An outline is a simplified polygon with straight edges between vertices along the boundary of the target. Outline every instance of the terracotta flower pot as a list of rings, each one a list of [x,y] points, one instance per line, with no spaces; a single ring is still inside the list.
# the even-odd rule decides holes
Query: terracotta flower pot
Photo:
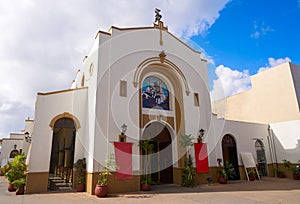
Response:
[[[10,184],[9,182],[8,186],[8,190],[9,192],[13,192],[16,191],[16,190],[13,185],[14,184]]]
[[[293,179],[295,180],[299,180],[299,174],[293,174]]]
[[[98,197],[106,197],[108,194],[108,186],[106,185],[99,185],[97,184],[95,188],[95,195]]]
[[[22,186],[16,190],[16,195],[24,195],[24,186]]]
[[[219,179],[219,183],[222,184],[226,184],[227,183],[227,179],[223,178],[225,177],[220,177]]]
[[[77,184],[76,187],[77,192],[84,192],[85,190],[85,184],[83,183],[79,184]]]
[[[249,176],[249,180],[252,181],[256,180],[255,179],[255,177],[253,176]]]
[[[150,191],[151,189],[151,185],[149,184],[141,184],[141,190],[144,191]]]

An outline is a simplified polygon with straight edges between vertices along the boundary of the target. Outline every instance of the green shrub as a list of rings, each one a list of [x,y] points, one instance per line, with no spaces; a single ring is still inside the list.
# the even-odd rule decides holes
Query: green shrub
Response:
[[[5,173],[4,177],[7,178],[7,179],[10,184],[14,184],[15,183],[17,185],[21,183],[25,183],[26,176],[25,172],[27,168],[27,165],[25,164],[26,158],[27,157],[23,154],[16,156],[13,161],[8,163],[8,167],[6,168],[10,169]]]

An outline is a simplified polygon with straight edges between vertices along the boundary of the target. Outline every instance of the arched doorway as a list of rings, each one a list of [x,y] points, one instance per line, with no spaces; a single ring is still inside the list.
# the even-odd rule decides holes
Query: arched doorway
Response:
[[[167,126],[162,123],[158,122],[152,122],[146,126],[143,132],[142,138],[143,140],[150,139],[150,141],[154,147],[154,152],[150,156],[150,167],[151,179],[154,183],[161,184],[168,184],[173,183],[173,169],[172,146],[172,139],[171,134]],[[142,164],[144,164],[144,158],[146,157],[142,157]],[[141,155],[144,155],[144,151],[143,153],[141,149]]]
[[[256,152],[257,156],[258,167],[259,173],[261,176],[267,176],[268,174],[266,158],[265,153],[265,149],[263,144],[261,140],[256,140],[255,145]]]
[[[52,190],[66,189],[71,188],[73,180],[73,172],[74,154],[75,142],[76,128],[73,119],[65,117],[59,119],[54,123],[53,130],[53,134],[51,155],[49,173],[49,189]]]
[[[233,164],[235,171],[236,174],[235,174],[234,178],[230,178],[233,180],[239,180],[240,178],[239,171],[238,158],[236,146],[236,143],[233,137],[232,136],[227,134],[227,135],[224,136],[222,140],[222,145],[223,161],[224,163],[227,161],[232,164]]]

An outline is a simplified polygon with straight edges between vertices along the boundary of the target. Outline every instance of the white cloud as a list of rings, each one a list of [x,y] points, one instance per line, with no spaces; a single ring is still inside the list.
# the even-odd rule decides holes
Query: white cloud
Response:
[[[250,34],[250,37],[256,39],[258,39],[263,36],[266,36],[269,32],[274,31],[270,26],[266,26],[264,22],[259,26],[257,25],[257,21],[256,23],[255,21],[253,26],[254,30],[252,34]]]
[[[258,73],[271,68],[277,66],[286,62],[291,62],[291,59],[288,57],[276,59],[271,57],[269,58],[268,59],[268,65],[264,67],[260,67],[258,71]]]
[[[213,88],[211,92],[211,97],[212,101],[214,101],[233,95],[247,90],[251,88],[251,82],[248,70],[245,70],[242,72],[236,70],[232,70],[232,69],[223,65],[221,65],[216,68],[215,72],[218,78],[217,79],[213,81]]]
[[[150,1],[133,0],[127,1],[113,0],[109,1],[99,0],[51,0],[25,0],[19,1],[1,0],[0,5],[1,16],[0,21],[0,79],[1,83],[0,90],[0,137],[6,137],[10,131],[16,131],[23,128],[23,120],[28,116],[33,117],[33,111],[36,91],[49,91],[68,88],[75,76],[76,70],[80,68],[83,56],[89,53],[95,35],[99,29],[106,31],[112,25],[123,27],[132,26],[144,26],[151,25],[154,19],[154,7],[162,9],[163,20],[170,30],[179,36],[188,38],[206,32],[220,15],[219,13],[230,0],[220,0],[216,1],[204,0],[190,0],[182,1],[178,0]]]
[[[213,81],[213,87],[211,93],[211,97],[212,101],[214,101],[222,99],[235,94],[243,92],[250,89],[251,87],[251,81],[250,77],[249,72],[247,69],[242,72],[236,70],[232,70],[232,69],[223,65],[219,65],[215,70],[215,74],[217,75],[217,79]],[[271,57],[267,59],[269,64],[264,67],[259,68],[258,73],[265,70],[279,65],[286,62],[291,62],[291,59],[288,57],[276,59],[275,59]]]

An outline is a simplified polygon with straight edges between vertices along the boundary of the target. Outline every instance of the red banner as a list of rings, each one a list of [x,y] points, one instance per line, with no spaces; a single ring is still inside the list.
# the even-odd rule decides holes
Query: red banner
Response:
[[[116,174],[117,179],[132,178],[132,143],[118,142],[114,142],[115,151],[115,155],[116,163],[118,167]]]
[[[194,146],[195,150],[196,168],[196,172],[199,173],[207,173],[209,171],[208,166],[208,160],[207,149],[207,145],[204,143],[195,143]]]

